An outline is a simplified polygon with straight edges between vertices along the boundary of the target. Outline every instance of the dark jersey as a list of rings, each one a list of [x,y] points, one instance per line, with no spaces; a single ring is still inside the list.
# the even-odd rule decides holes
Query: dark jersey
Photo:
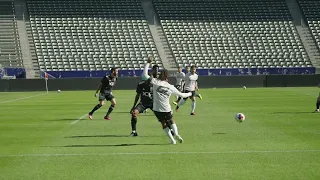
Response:
[[[140,100],[142,103],[143,104],[152,104],[153,102],[153,98],[152,93],[153,95],[152,89],[152,85],[151,83],[147,83],[147,81],[141,81],[143,82],[139,82],[139,85],[138,83],[136,91],[139,95],[140,93]]]
[[[100,91],[102,93],[110,93],[112,92],[112,88],[113,88],[115,84],[117,79],[116,77],[112,78],[110,74],[109,76],[107,76],[103,77],[101,81],[102,85]]]

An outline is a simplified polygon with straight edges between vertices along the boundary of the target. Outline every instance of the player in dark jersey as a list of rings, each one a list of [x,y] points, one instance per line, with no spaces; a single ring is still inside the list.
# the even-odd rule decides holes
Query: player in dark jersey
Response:
[[[153,99],[152,94],[153,92],[152,87],[152,83],[151,85],[150,81],[145,81],[148,79],[144,79],[142,78],[143,81],[139,82],[136,89],[136,94],[134,103],[133,107],[130,112],[131,114],[131,120],[132,134],[131,132],[130,136],[138,136],[138,134],[136,130],[137,118],[138,114],[143,113],[141,112],[146,112],[147,109],[153,109]],[[153,69],[152,76],[156,78],[158,75],[159,67],[158,65],[154,65],[152,69]],[[140,97],[140,102],[137,106],[137,104],[137,103]]]
[[[131,110],[131,121],[132,133],[129,135],[134,136],[138,136],[136,129],[137,118],[138,114],[142,113],[147,109],[153,109],[152,85],[149,81],[143,80],[137,85],[136,92],[135,100],[133,106],[133,107]],[[140,97],[140,101],[137,105],[137,103]]]
[[[111,74],[102,78],[101,82],[99,85],[95,94],[95,96],[96,98],[99,94],[99,104],[96,105],[89,114],[89,119],[93,120],[92,119],[92,116],[94,112],[104,105],[105,100],[112,102],[107,113],[104,119],[108,120],[112,120],[111,119],[109,116],[114,108],[116,104],[116,102],[115,98],[112,93],[112,90],[114,86],[116,83],[118,73],[118,69],[116,68],[111,68]]]

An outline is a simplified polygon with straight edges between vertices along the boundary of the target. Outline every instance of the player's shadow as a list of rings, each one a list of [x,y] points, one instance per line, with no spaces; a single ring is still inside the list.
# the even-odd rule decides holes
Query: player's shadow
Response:
[[[131,137],[128,135],[83,135],[79,136],[67,136],[63,138],[95,138],[99,137],[97,138],[102,137]],[[158,136],[137,136],[140,137],[160,137]],[[134,137],[132,138],[137,138],[135,137]]]
[[[211,133],[214,135],[223,135],[228,133],[224,133],[220,132],[221,133]]]
[[[105,144],[98,145],[92,144],[94,145],[71,145],[55,146],[40,146],[43,147],[118,147],[133,146],[146,146],[161,145],[170,145],[169,143],[165,143],[161,144],[160,143],[156,144],[145,144],[141,143],[143,144],[111,144],[103,145]]]
[[[270,114],[311,114],[315,112],[309,112],[311,111],[307,112],[273,112]]]

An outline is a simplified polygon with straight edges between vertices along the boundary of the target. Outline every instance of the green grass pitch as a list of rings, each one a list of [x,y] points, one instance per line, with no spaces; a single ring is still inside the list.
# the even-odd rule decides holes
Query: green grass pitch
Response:
[[[4,180],[19,179],[42,180],[49,179],[105,179],[116,180],[131,179],[135,180],[146,179],[184,180],[188,179],[232,179],[237,180],[282,179],[320,179],[320,114],[311,112],[315,109],[316,98],[320,89],[314,88],[249,88],[245,89],[202,89],[203,100],[197,99],[196,116],[190,116],[190,99],[174,116],[181,135],[185,140],[183,144],[171,145],[151,111],[138,117],[137,129],[140,137],[128,137],[131,131],[129,111],[134,99],[135,91],[113,91],[118,104],[111,115],[111,122],[102,119],[109,106],[109,102],[94,114],[94,120],[88,120],[87,116],[77,122],[77,120],[89,112],[97,102],[94,96],[94,91],[55,92],[39,95],[39,92],[0,93],[0,179]],[[243,112],[246,116],[246,120],[242,123],[237,123],[234,119],[236,112]]]

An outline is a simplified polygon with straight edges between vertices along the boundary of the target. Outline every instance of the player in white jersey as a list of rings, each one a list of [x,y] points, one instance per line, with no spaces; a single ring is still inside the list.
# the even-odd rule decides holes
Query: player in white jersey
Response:
[[[184,81],[185,74],[186,73],[182,72],[182,68],[180,67],[179,66],[178,71],[175,75],[176,81],[175,87],[181,92],[183,92],[183,89],[182,89]],[[178,100],[179,96],[176,95],[176,100]]]
[[[154,58],[148,58],[148,60],[147,64],[146,64],[143,72],[143,76],[148,79],[153,86],[153,110],[155,115],[160,122],[161,122],[163,130],[170,139],[172,144],[176,144],[176,140],[174,138],[171,133],[171,128],[172,130],[176,139],[178,139],[181,144],[183,140],[181,137],[178,133],[178,129],[176,124],[175,123],[172,118],[172,112],[170,102],[169,103],[171,94],[174,94],[180,96],[183,98],[191,97],[192,93],[182,93],[178,90],[172,85],[168,83],[168,71],[163,69],[157,78],[150,77],[148,74],[148,69],[153,59]]]
[[[192,100],[191,108],[191,112],[190,115],[195,115],[194,111],[195,111],[196,104],[196,100],[195,98],[196,96],[200,97],[201,100],[202,98],[200,94],[197,95],[195,92],[195,90],[199,90],[197,82],[198,78],[198,76],[196,73],[196,68],[195,66],[191,66],[191,72],[190,72],[186,74],[184,79],[185,81],[184,93],[188,93],[191,92],[192,94],[193,95],[189,98]],[[179,103],[176,107],[176,111],[178,111],[179,107],[185,103],[187,99],[188,98],[184,98],[183,100],[179,102]]]
[[[181,92],[184,92],[185,90],[185,82],[183,77],[182,81]],[[178,104],[182,98],[181,97],[177,97],[179,98],[174,101],[173,102],[174,105],[178,105]],[[185,69],[187,74],[188,73],[190,72],[190,67],[188,66],[187,65]],[[194,95],[202,100],[202,98],[201,94],[196,94]]]

